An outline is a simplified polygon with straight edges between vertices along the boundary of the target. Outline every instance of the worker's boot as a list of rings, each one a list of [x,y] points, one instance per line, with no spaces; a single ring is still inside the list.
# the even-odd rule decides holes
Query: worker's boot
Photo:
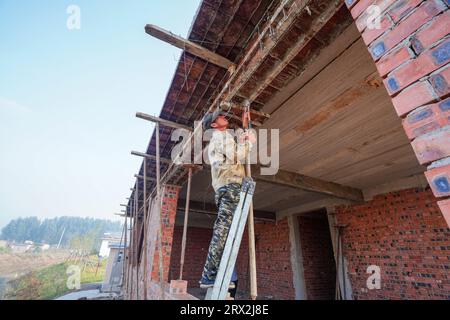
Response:
[[[211,280],[203,277],[199,282],[200,286],[200,288],[205,289],[211,288],[214,286],[215,280]],[[236,286],[234,281],[231,281],[229,285],[229,289],[234,289]]]

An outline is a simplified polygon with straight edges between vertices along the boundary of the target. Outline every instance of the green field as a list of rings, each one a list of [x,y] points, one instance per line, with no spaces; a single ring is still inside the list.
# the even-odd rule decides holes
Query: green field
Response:
[[[0,247],[0,254],[4,254],[11,253],[11,249],[7,247]]]
[[[98,259],[94,256],[89,258],[90,264],[84,268],[85,263],[75,263],[72,261],[56,264],[50,266],[39,270],[31,272],[8,283],[8,290],[4,298],[16,300],[50,300],[74,290],[67,288],[67,281],[70,274],[66,273],[70,265],[76,265],[80,267],[81,275],[81,284],[88,283],[102,282],[105,272],[107,260],[102,260],[97,269]]]

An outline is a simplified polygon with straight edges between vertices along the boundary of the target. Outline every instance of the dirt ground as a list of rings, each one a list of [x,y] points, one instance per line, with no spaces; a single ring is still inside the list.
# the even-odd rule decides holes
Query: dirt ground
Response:
[[[53,250],[40,253],[0,253],[0,300],[2,299],[7,287],[8,281],[14,279],[30,272],[44,268],[51,265],[63,262],[69,255],[69,251],[65,250]]]
[[[10,279],[28,273],[28,272],[40,269],[50,265],[62,262],[69,256],[69,252],[65,250],[53,250],[40,253],[24,253],[18,254],[10,253],[0,254],[0,278],[5,278]]]

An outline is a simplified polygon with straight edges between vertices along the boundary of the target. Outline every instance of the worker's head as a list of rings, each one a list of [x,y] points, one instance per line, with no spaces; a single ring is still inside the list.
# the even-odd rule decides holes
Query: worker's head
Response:
[[[220,130],[224,130],[228,128],[228,125],[229,123],[227,119],[224,115],[219,115],[215,120],[212,124],[211,122],[211,128],[217,129]]]
[[[223,130],[227,129],[228,125],[228,121],[224,115],[222,114],[220,110],[216,110],[218,111],[208,113],[204,116],[203,121],[203,129],[205,130],[213,128],[214,129]]]

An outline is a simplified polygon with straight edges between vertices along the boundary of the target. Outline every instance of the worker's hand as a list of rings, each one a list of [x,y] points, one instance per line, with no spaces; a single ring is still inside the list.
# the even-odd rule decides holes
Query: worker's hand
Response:
[[[256,142],[256,136],[253,131],[254,130],[249,130],[251,131],[244,132],[240,137],[240,142],[243,143],[248,140],[250,142],[253,144],[257,143]]]
[[[244,129],[247,129],[248,127],[248,126],[250,119],[250,112],[243,112],[242,117],[242,124]]]

